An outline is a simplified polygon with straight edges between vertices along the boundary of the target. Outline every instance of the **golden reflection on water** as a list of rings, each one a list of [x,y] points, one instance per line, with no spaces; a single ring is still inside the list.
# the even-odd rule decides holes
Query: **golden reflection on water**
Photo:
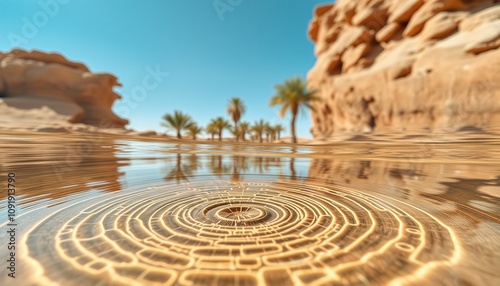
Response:
[[[380,139],[376,142],[367,138],[324,146],[253,145],[249,144],[224,145],[126,140],[122,137],[96,136],[66,136],[22,134],[0,134],[0,176],[5,179],[8,172],[16,172],[19,228],[18,285],[151,285],[155,283],[170,285],[329,285],[363,284],[384,285],[499,285],[500,256],[500,141],[497,136],[481,134],[439,140],[416,137]],[[0,285],[10,285],[6,273],[2,268]],[[8,241],[3,220],[0,241]],[[1,259],[8,256],[6,249],[0,248]],[[6,214],[5,204],[1,204],[0,212]],[[6,191],[0,197],[6,200]]]

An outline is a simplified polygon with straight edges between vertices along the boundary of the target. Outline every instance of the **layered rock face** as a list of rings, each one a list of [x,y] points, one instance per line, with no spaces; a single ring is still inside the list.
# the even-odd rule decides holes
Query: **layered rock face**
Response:
[[[500,123],[500,6],[497,0],[481,1],[475,0],[339,0],[333,4],[318,7],[309,29],[309,36],[315,43],[316,64],[308,74],[309,86],[317,90],[322,100],[314,103],[315,111],[311,113],[313,124],[312,131],[315,138],[324,138],[340,133],[377,132],[399,132],[413,130],[453,130],[470,125],[487,128]]]
[[[83,64],[70,61],[58,54],[49,54],[37,51],[28,52],[18,49],[5,54],[0,53],[0,117],[8,117],[1,120],[5,125],[8,119],[13,125],[33,127],[37,124],[62,122],[81,123],[106,128],[122,128],[129,122],[117,116],[111,110],[114,101],[122,97],[113,91],[114,86],[120,86],[116,77],[110,74],[100,73],[93,73]]]

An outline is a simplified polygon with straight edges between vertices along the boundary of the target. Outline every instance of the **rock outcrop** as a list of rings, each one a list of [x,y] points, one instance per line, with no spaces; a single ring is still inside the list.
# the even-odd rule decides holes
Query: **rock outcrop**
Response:
[[[500,5],[498,0],[338,0],[335,4],[319,6],[309,29],[309,35],[316,45],[317,62],[308,75],[309,87],[318,90],[318,95],[322,100],[314,103],[315,110],[311,113],[313,125],[312,131],[315,138],[325,138],[341,133],[376,132],[419,130],[455,130],[464,126],[476,126],[487,128],[500,121]]]
[[[114,86],[120,86],[116,77],[110,74],[100,73],[92,73],[84,64],[70,61],[61,55],[54,53],[49,54],[37,51],[29,52],[17,49],[5,54],[0,53],[0,122],[4,125],[10,121],[13,126],[34,128],[38,125],[63,122],[82,123],[104,128],[122,128],[129,122],[117,116],[111,110],[114,101],[122,97],[113,91]]]

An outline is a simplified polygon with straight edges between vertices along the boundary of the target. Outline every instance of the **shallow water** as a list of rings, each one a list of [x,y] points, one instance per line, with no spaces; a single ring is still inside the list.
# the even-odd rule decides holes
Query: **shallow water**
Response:
[[[2,134],[0,138],[0,176],[5,187],[1,194],[0,260],[9,259],[7,224],[7,173],[15,173],[16,203],[16,285],[151,285],[158,283],[177,285],[386,285],[500,285],[500,277],[500,141],[493,137],[446,141],[364,142],[339,143],[329,146],[306,146],[238,144],[234,145],[150,142],[103,136],[74,136]],[[1,270],[0,285],[14,285],[4,266]]]

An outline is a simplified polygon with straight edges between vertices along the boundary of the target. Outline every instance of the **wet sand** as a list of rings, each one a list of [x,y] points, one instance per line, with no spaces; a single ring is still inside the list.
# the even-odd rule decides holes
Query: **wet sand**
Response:
[[[316,142],[300,145],[185,141],[103,134],[65,134],[2,132],[0,136],[0,177],[6,181],[8,172],[16,173],[17,273],[16,284],[25,285],[216,285],[353,285],[369,283],[375,285],[499,285],[498,267],[500,260],[500,136],[490,133],[472,131],[443,136],[404,135],[360,136],[344,142]],[[5,244],[7,239],[6,203],[0,206],[4,218],[1,222],[0,241]],[[0,285],[9,285],[8,270],[1,269]],[[1,247],[0,259],[8,258],[7,247]],[[3,191],[0,196],[6,202],[7,191]]]

